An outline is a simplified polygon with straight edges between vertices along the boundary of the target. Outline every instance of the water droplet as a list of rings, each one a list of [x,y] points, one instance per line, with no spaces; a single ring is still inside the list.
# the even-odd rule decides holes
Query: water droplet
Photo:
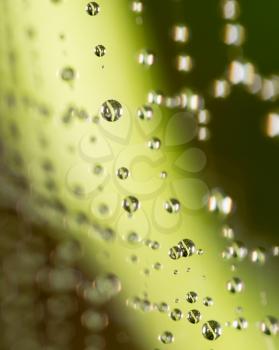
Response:
[[[170,248],[168,254],[171,259],[175,260],[179,259],[182,255],[181,249],[177,246],[172,246],[174,247]]]
[[[142,1],[134,1],[133,0],[132,5],[131,7],[133,12],[138,13],[142,13],[143,11],[143,5]]]
[[[126,167],[122,167],[117,170],[117,175],[119,179],[124,180],[128,178],[130,174],[129,171]]]
[[[187,315],[187,318],[189,322],[195,324],[199,322],[200,322],[201,318],[202,318],[201,314],[198,310],[194,309],[192,310],[190,310]]]
[[[223,237],[229,240],[235,239],[234,238],[234,232],[232,228],[226,225],[222,228],[222,233]]]
[[[162,264],[160,262],[156,262],[153,266],[154,269],[157,270],[161,270],[162,268]]]
[[[185,43],[188,40],[189,36],[189,31],[187,26],[183,25],[175,25],[173,28],[172,33],[172,37],[175,42]]]
[[[93,284],[97,290],[100,294],[105,296],[108,298],[110,298],[120,292],[122,287],[119,279],[116,275],[112,274],[106,274],[108,275],[98,276],[96,279]]]
[[[207,321],[202,327],[202,333],[205,338],[209,340],[216,340],[222,334],[222,330],[220,325],[217,321],[211,320],[209,321]]]
[[[232,322],[232,326],[236,329],[241,330],[246,329],[248,327],[248,323],[247,320],[242,317],[239,317],[239,318],[235,320]]]
[[[279,246],[273,246],[271,250],[273,256],[275,257],[279,256]]]
[[[168,312],[169,308],[168,304],[164,302],[161,302],[158,306],[158,308],[159,312],[166,313]]]
[[[140,208],[140,203],[138,199],[136,197],[132,196],[127,196],[123,201],[122,205],[125,211],[129,212],[127,213],[132,213],[136,211]]]
[[[166,171],[162,171],[160,174],[160,178],[162,179],[166,179],[168,175]]]
[[[244,284],[242,280],[241,279],[237,277],[233,277],[230,281],[227,282],[227,290],[232,293],[238,293],[242,292],[244,288]]]
[[[188,301],[190,303],[196,303],[198,299],[198,296],[196,292],[192,291],[191,291],[187,293],[186,296],[186,301]]]
[[[149,66],[153,65],[155,61],[155,57],[154,53],[149,50],[142,50],[139,54],[138,58],[138,62],[143,65],[148,66]]]
[[[178,71],[183,72],[190,72],[193,67],[193,61],[191,57],[189,55],[181,54],[182,55],[178,55],[176,59],[176,67]]]
[[[88,15],[92,16],[96,16],[100,11],[100,5],[95,2],[89,2],[86,6],[86,8],[85,9],[88,14]]]
[[[140,107],[137,112],[137,115],[140,119],[145,120],[151,120],[153,116],[153,110],[151,106],[145,105],[141,107]]]
[[[264,320],[260,322],[260,329],[264,334],[269,335],[277,335],[279,331],[279,323],[278,319],[272,316],[266,316]]]
[[[191,256],[196,253],[196,248],[194,242],[189,239],[182,239],[178,244],[178,246],[182,252],[182,256],[185,257]]]
[[[164,207],[167,212],[170,213],[178,213],[180,209],[180,203],[177,199],[173,198],[170,199],[164,203]]]
[[[266,251],[265,249],[261,247],[257,247],[257,248],[252,250],[250,256],[252,262],[260,265],[264,265],[266,261]]]
[[[182,311],[179,309],[175,308],[175,309],[171,311],[170,316],[172,320],[177,321],[181,320],[182,316],[183,316]]]
[[[203,255],[204,254],[204,250],[200,248],[200,249],[197,250],[197,255]]]
[[[247,255],[248,251],[244,244],[242,242],[238,241],[233,241],[229,247],[228,248],[227,247],[229,256],[230,256],[239,260],[243,260]]]
[[[208,307],[213,305],[213,299],[210,297],[205,297],[203,300],[203,304]]]
[[[76,75],[75,72],[75,70],[71,67],[64,67],[61,72],[61,76],[62,80],[69,82],[74,80]]]
[[[94,49],[94,52],[97,57],[102,57],[106,54],[106,50],[105,46],[104,46],[100,44],[101,45],[97,45]]]
[[[161,140],[159,138],[155,137],[152,138],[152,139],[148,141],[148,147],[153,150],[159,150],[161,146]]]
[[[160,335],[159,338],[160,341],[165,344],[169,344],[173,342],[174,341],[174,337],[172,333],[168,331],[166,331]]]
[[[118,101],[110,99],[111,100],[108,100],[102,104],[100,112],[101,116],[106,120],[110,122],[114,122],[118,120],[123,114],[123,110],[122,106]]]

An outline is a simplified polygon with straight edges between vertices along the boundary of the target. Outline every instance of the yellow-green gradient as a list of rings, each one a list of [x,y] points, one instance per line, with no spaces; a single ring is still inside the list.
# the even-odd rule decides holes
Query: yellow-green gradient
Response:
[[[220,255],[228,243],[222,236],[222,227],[226,221],[226,215],[208,213],[206,203],[210,191],[204,171],[206,147],[197,142],[198,127],[195,108],[191,111],[154,105],[154,115],[152,121],[140,120],[137,116],[137,109],[147,103],[148,92],[155,90],[171,96],[183,87],[190,89],[187,98],[195,94],[186,76],[183,84],[172,75],[161,42],[171,40],[160,21],[160,7],[156,14],[147,8],[141,16],[132,12],[128,0],[98,1],[101,11],[97,16],[88,16],[84,9],[88,2],[66,0],[58,2],[30,0],[0,0],[1,9],[0,28],[1,115],[0,122],[2,157],[1,192],[31,219],[51,225],[53,238],[73,237],[81,242],[84,252],[82,263],[86,272],[114,272],[122,282],[122,290],[111,307],[112,318],[130,332],[141,349],[223,349],[277,349],[278,337],[264,336],[257,325],[266,315],[279,316],[274,270],[276,257],[270,257],[263,267],[252,263],[248,259],[236,264],[236,271],[230,271],[233,260],[225,261]],[[185,316],[177,323],[158,311],[143,312],[126,305],[136,296],[154,303],[166,302],[171,309],[179,307]],[[204,249],[204,254],[172,261],[168,255],[169,249],[185,237],[194,240],[196,247]],[[97,119],[102,103],[110,99],[118,100],[123,106],[123,116],[112,124],[102,118]],[[202,324],[208,320],[216,320],[222,325],[223,335],[214,342],[207,341],[201,334]],[[153,66],[146,67],[137,63],[137,55],[143,48],[155,51],[156,59]],[[226,283],[233,276],[241,277],[245,284],[244,292],[233,296],[226,289]],[[130,217],[122,208],[122,200],[129,195],[137,197],[141,205]],[[241,331],[225,326],[226,321],[232,321],[239,316],[245,317],[249,323],[249,328]],[[202,321],[196,325],[190,324],[185,317],[192,307],[202,312]],[[170,214],[164,208],[164,203],[173,197],[179,199],[181,207],[179,212]],[[68,82],[61,80],[61,69],[71,67],[75,72],[75,80]],[[172,332],[175,339],[172,344],[164,345],[157,338],[165,331]],[[123,165],[130,170],[131,176],[126,180],[117,179],[116,172]],[[191,290],[197,292],[200,298],[196,304],[187,304],[185,294]],[[141,243],[135,246],[126,241],[130,231],[139,234]],[[153,136],[161,140],[161,148],[153,151],[147,145]],[[106,46],[106,55],[98,58],[94,53],[94,47],[99,44]],[[155,251],[141,242],[148,239],[159,242],[160,248]],[[201,301],[206,296],[213,297],[214,305],[206,308]],[[192,148],[201,149],[194,156],[188,153],[179,163],[179,158]],[[83,109],[90,117],[84,120],[76,115]],[[101,237],[109,233],[108,228],[114,231],[109,240]],[[161,271],[152,267],[157,261],[162,264]],[[67,120],[67,111],[71,106],[75,110]],[[138,263],[131,263],[131,254],[138,257]],[[165,170],[168,175],[164,180],[159,174]],[[240,315],[235,311],[240,305],[244,309]],[[262,301],[261,293],[266,294],[267,302]],[[173,2],[166,1],[171,11]],[[157,36],[162,25],[162,37]],[[105,205],[105,212],[100,211],[100,206]]]

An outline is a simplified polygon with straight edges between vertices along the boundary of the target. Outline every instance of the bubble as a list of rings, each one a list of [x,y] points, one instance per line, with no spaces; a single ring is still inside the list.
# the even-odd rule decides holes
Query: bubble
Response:
[[[264,265],[266,261],[266,251],[265,249],[261,247],[257,247],[257,248],[252,250],[250,256],[252,262],[260,265]]]
[[[123,201],[122,205],[125,211],[126,211],[131,214],[132,213],[136,211],[140,208],[140,203],[138,199],[136,197],[132,196],[127,196]]]
[[[168,331],[166,331],[159,336],[159,340],[164,344],[169,344],[173,342],[174,341],[174,337],[172,333]]]
[[[100,115],[101,113],[102,118],[110,122],[114,122],[118,120],[123,114],[123,110],[122,106],[118,101],[110,99],[103,103],[100,110]]]
[[[60,74],[62,79],[63,80],[67,82],[73,81],[75,79],[76,75],[75,70],[71,67],[67,66],[69,67],[64,67],[61,72]]]
[[[177,321],[181,320],[181,319],[183,315],[181,310],[176,308],[175,309],[171,311],[170,316],[171,319],[175,321]]]
[[[143,11],[143,5],[142,1],[134,1],[133,0],[132,5],[131,7],[133,12],[138,13],[142,13]]]
[[[178,246],[182,252],[182,256],[185,257],[191,256],[196,253],[196,248],[194,242],[189,239],[182,239],[178,244]]]
[[[178,213],[180,210],[180,202],[176,199],[174,198],[172,198],[170,199],[164,203],[164,208],[167,212],[172,214],[173,213]]]
[[[266,335],[277,335],[279,331],[279,324],[278,319],[272,316],[266,316],[264,320],[260,322],[260,330]]]
[[[140,119],[145,120],[151,120],[153,116],[153,110],[151,106],[145,105],[141,107],[137,110],[137,115]]]
[[[271,250],[272,255],[275,257],[279,256],[279,246],[273,246]]]
[[[184,43],[189,39],[189,30],[187,26],[185,25],[175,25],[172,30],[172,37],[175,42]]]
[[[180,54],[182,55],[178,55],[176,59],[176,67],[178,71],[183,72],[190,72],[193,67],[193,60],[190,55]]]
[[[162,264],[160,262],[156,262],[153,266],[154,269],[157,270],[161,270],[162,268]]]
[[[119,179],[124,180],[128,178],[130,174],[129,170],[125,167],[122,167],[117,170],[117,175]]]
[[[202,327],[202,333],[205,338],[209,340],[216,340],[222,334],[222,330],[220,325],[217,321],[211,320],[209,321],[207,321]]]
[[[226,225],[222,228],[222,233],[223,237],[229,240],[235,239],[234,238],[234,232],[232,228]]]
[[[128,234],[126,238],[127,242],[131,245],[136,245],[140,243],[141,243],[141,239],[139,235],[135,232],[132,232],[128,233]]]
[[[182,255],[181,249],[177,246],[172,246],[174,247],[170,248],[168,254],[171,259],[175,260],[179,259]]]
[[[248,324],[247,320],[242,317],[239,317],[239,318],[235,320],[232,322],[232,326],[236,329],[241,330],[248,328]]]
[[[106,54],[106,50],[105,46],[104,46],[100,44],[98,45],[94,48],[94,52],[97,57],[102,57]]]
[[[238,2],[235,0],[226,0],[224,1],[223,2],[223,18],[227,20],[235,20],[238,16],[240,11]]]
[[[108,297],[106,298],[110,298],[116,295],[120,292],[122,288],[121,283],[119,279],[116,275],[112,274],[108,274],[106,275],[98,276],[94,282],[94,285],[97,291],[102,295]]]
[[[159,312],[163,313],[167,313],[169,311],[169,307],[167,303],[163,302],[161,302],[158,306],[158,308]]]
[[[86,310],[82,315],[82,324],[88,329],[92,331],[98,332],[103,330],[108,324],[108,318],[106,314],[93,310]]]
[[[85,11],[86,9],[87,14],[91,16],[95,16],[100,12],[100,8],[99,4],[98,4],[95,2],[89,2],[86,6]]]
[[[168,175],[166,171],[162,171],[160,174],[160,178],[162,179],[166,179]]]
[[[196,255],[203,255],[204,254],[204,250],[200,248],[199,248],[196,253],[198,254]]]
[[[186,296],[186,301],[190,303],[196,303],[198,299],[198,294],[196,292],[192,291],[191,291],[187,293]]]
[[[151,302],[149,300],[145,299],[141,301],[140,304],[140,309],[144,312],[151,312],[153,310],[153,306]]]
[[[139,54],[138,58],[138,62],[143,65],[148,66],[152,66],[154,64],[155,60],[155,56],[153,52],[149,50],[142,50]]]
[[[159,138],[155,137],[152,138],[152,139],[148,141],[148,147],[153,150],[159,150],[161,146],[161,140]]]
[[[208,307],[213,305],[213,299],[210,297],[205,297],[203,300],[203,304]]]
[[[224,42],[225,44],[230,45],[240,46],[244,43],[245,37],[245,30],[243,26],[239,24],[231,24],[229,23],[225,25]]]
[[[227,282],[227,290],[232,293],[238,293],[242,292],[244,288],[244,284],[242,280],[241,279],[237,277],[233,277],[230,281]]]
[[[228,253],[230,256],[239,260],[243,260],[247,255],[248,251],[244,244],[240,241],[233,241],[229,247],[228,248]]]
[[[201,318],[202,318],[201,314],[198,310],[194,309],[192,310],[190,310],[187,315],[187,318],[190,323],[195,324],[199,322],[200,322]]]

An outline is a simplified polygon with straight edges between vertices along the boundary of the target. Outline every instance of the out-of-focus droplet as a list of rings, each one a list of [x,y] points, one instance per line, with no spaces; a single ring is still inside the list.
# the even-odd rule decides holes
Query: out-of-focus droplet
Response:
[[[202,334],[206,339],[211,340],[215,340],[220,337],[222,333],[222,329],[220,324],[217,321],[213,320],[209,320],[211,321],[207,321],[202,327]]]
[[[185,257],[191,256],[195,254],[196,250],[196,249],[195,245],[193,241],[189,239],[183,239],[178,243],[178,247],[179,247],[182,253],[182,256]]]
[[[237,0],[224,0],[223,3],[223,15],[224,19],[229,20],[236,20],[240,13],[240,9],[239,4]]]
[[[97,57],[102,57],[106,54],[106,50],[105,46],[104,46],[100,44],[98,45],[94,48],[94,52]]]
[[[266,251],[265,249],[261,247],[256,247],[258,248],[253,249],[250,254],[250,258],[253,263],[256,263],[260,265],[264,265],[266,261]]]
[[[152,51],[148,50],[143,50],[139,53],[138,58],[138,62],[141,64],[145,66],[152,66],[155,62],[155,55]]]
[[[96,16],[100,11],[100,7],[98,3],[94,2],[89,2],[86,6],[85,11],[86,9],[87,14],[91,16]]]
[[[76,75],[75,70],[71,67],[64,67],[61,71],[61,76],[62,80],[63,80],[67,82],[73,81],[75,79]]]
[[[140,207],[140,203],[138,199],[136,197],[132,196],[127,196],[123,201],[122,205],[125,211],[126,211],[131,214],[138,210]]]
[[[193,61],[191,57],[191,56],[183,54],[179,55],[178,55],[176,59],[176,67],[178,71],[183,72],[190,72],[193,67]]]
[[[158,308],[159,312],[166,313],[169,311],[169,307],[167,303],[163,302],[161,302],[158,306]]]
[[[137,1],[133,1],[131,7],[132,11],[136,13],[138,13],[138,14],[143,12],[143,2],[138,0]]]
[[[186,301],[190,303],[194,303],[197,302],[198,298],[198,296],[196,292],[192,291],[191,291],[187,293],[186,296]]]
[[[238,24],[230,24],[230,23],[225,25],[224,40],[225,44],[230,45],[240,46],[244,43],[245,37],[245,30],[243,26]]]
[[[110,99],[103,103],[100,110],[100,114],[102,117],[104,119],[110,122],[114,122],[118,120],[123,114],[123,110],[122,106],[118,101]]]
[[[174,341],[174,337],[172,333],[168,331],[166,331],[159,336],[159,340],[164,344],[169,344],[173,342]]]
[[[167,212],[172,214],[173,213],[178,213],[180,209],[180,203],[177,199],[173,198],[170,199],[164,203],[164,208]]]
[[[182,24],[180,25],[175,25],[172,30],[172,37],[175,42],[184,43],[185,43],[188,41],[189,37],[189,30],[187,26]]]
[[[229,95],[231,90],[230,88],[230,84],[225,80],[215,80],[213,86],[213,96],[216,98],[225,98]]]
[[[213,299],[210,297],[205,297],[203,300],[203,304],[208,307],[213,305]]]
[[[241,279],[237,277],[233,277],[230,281],[227,282],[227,290],[233,294],[242,292],[244,289],[244,284],[242,280]]]
[[[238,318],[232,322],[232,326],[236,329],[241,330],[248,328],[248,321],[242,317],[240,317]]]
[[[151,106],[145,105],[141,107],[137,110],[137,115],[140,119],[145,120],[151,120],[153,116],[153,110]]]
[[[181,310],[176,308],[175,309],[171,311],[170,316],[171,319],[175,321],[177,321],[181,320],[181,319],[183,315]]]
[[[278,319],[272,316],[266,316],[265,319],[260,322],[260,329],[262,332],[263,333],[267,335],[277,335],[279,332],[279,323]]]
[[[161,147],[161,140],[159,138],[155,137],[152,138],[152,139],[148,141],[148,147],[153,150],[159,150]]]

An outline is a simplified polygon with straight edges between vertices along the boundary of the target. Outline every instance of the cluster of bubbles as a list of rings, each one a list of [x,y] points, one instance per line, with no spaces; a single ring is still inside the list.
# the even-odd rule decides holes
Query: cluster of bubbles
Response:
[[[168,253],[170,258],[174,260],[176,260],[182,257],[189,257],[195,254],[196,252],[196,247],[193,241],[189,239],[184,239],[180,241],[179,241],[177,245],[170,248]]]
[[[99,349],[99,345],[107,343],[104,333],[110,322],[106,304],[120,293],[122,287],[119,278],[113,274],[98,275],[93,281],[86,276],[79,267],[83,254],[83,250],[79,242],[70,238],[56,242],[51,239],[48,233],[28,222],[11,209],[7,210],[0,209],[0,215],[1,235],[0,244],[2,272],[0,294],[1,311],[0,320],[2,332],[0,342],[1,348],[28,349],[70,349],[79,348],[90,349],[94,347]],[[80,336],[77,340],[76,336],[77,332]]]

